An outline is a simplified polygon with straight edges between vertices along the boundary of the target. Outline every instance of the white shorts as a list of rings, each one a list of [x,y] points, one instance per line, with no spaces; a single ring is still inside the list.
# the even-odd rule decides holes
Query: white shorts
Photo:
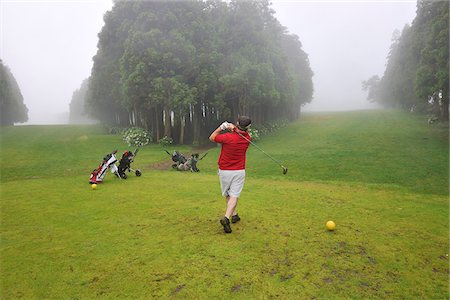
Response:
[[[225,197],[230,196],[235,197],[239,197],[244,185],[245,177],[245,170],[220,170],[219,168],[218,173],[221,187],[222,195]]]

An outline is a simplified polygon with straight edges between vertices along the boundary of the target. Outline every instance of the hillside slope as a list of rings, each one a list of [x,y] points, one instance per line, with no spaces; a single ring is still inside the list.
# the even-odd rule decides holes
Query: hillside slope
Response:
[[[219,149],[215,146],[199,164],[200,173],[181,172],[160,168],[170,159],[159,145],[143,146],[133,166],[143,169],[143,176],[120,180],[107,173],[104,183],[93,191],[88,184],[89,174],[107,152],[117,148],[121,152],[128,148],[118,136],[106,135],[96,126],[26,126],[1,129],[1,179],[0,234],[1,298],[85,298],[169,298],[192,299],[229,298],[238,299],[275,298],[279,299],[348,298],[390,299],[397,298],[448,299],[449,234],[448,171],[448,138],[445,128],[427,126],[419,117],[391,111],[370,111],[355,113],[308,114],[301,120],[263,139],[258,145],[290,167],[285,177],[280,168],[251,146],[248,155],[248,175],[238,208],[242,221],[232,225],[233,234],[225,234],[218,221],[225,209],[216,172]],[[327,231],[324,224],[333,219],[337,225],[335,232]],[[180,151],[186,154],[196,150],[180,146]]]

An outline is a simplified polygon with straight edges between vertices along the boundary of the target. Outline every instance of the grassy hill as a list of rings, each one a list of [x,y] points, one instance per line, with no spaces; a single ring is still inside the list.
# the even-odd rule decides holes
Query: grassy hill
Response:
[[[225,209],[216,173],[219,148],[213,147],[199,165],[200,173],[177,172],[160,166],[170,165],[167,154],[157,145],[143,147],[133,166],[143,170],[142,177],[131,176],[126,180],[118,180],[109,174],[95,192],[88,184],[88,177],[104,155],[116,148],[120,153],[128,149],[119,136],[107,135],[97,126],[20,126],[1,129],[1,292],[1,298],[183,298],[419,298],[448,298],[449,253],[448,152],[448,127],[428,126],[422,118],[394,111],[367,111],[339,113],[307,114],[299,121],[265,138],[257,144],[287,166],[290,172],[283,177],[281,169],[255,148],[249,148],[246,184],[238,206],[242,221],[232,226],[234,233],[226,235],[218,222]],[[336,221],[337,229],[330,233],[324,228],[327,220]],[[184,146],[177,149],[188,155],[194,149]]]

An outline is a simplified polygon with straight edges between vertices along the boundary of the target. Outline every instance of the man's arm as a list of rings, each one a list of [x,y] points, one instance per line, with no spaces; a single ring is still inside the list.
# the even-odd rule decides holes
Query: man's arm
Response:
[[[209,141],[215,142],[215,138],[221,131],[222,130],[220,126],[218,128],[213,131],[209,138],[211,140]]]
[[[234,124],[226,122],[224,122],[210,135],[209,139],[213,142],[215,142],[215,139],[217,135],[219,135],[222,130],[227,130],[234,131],[236,127]]]

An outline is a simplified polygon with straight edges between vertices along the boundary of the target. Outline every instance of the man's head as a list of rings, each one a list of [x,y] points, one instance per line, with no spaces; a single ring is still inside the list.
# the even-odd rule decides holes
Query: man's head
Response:
[[[240,130],[244,131],[248,131],[251,125],[251,119],[247,116],[239,116],[237,122],[237,126]]]

